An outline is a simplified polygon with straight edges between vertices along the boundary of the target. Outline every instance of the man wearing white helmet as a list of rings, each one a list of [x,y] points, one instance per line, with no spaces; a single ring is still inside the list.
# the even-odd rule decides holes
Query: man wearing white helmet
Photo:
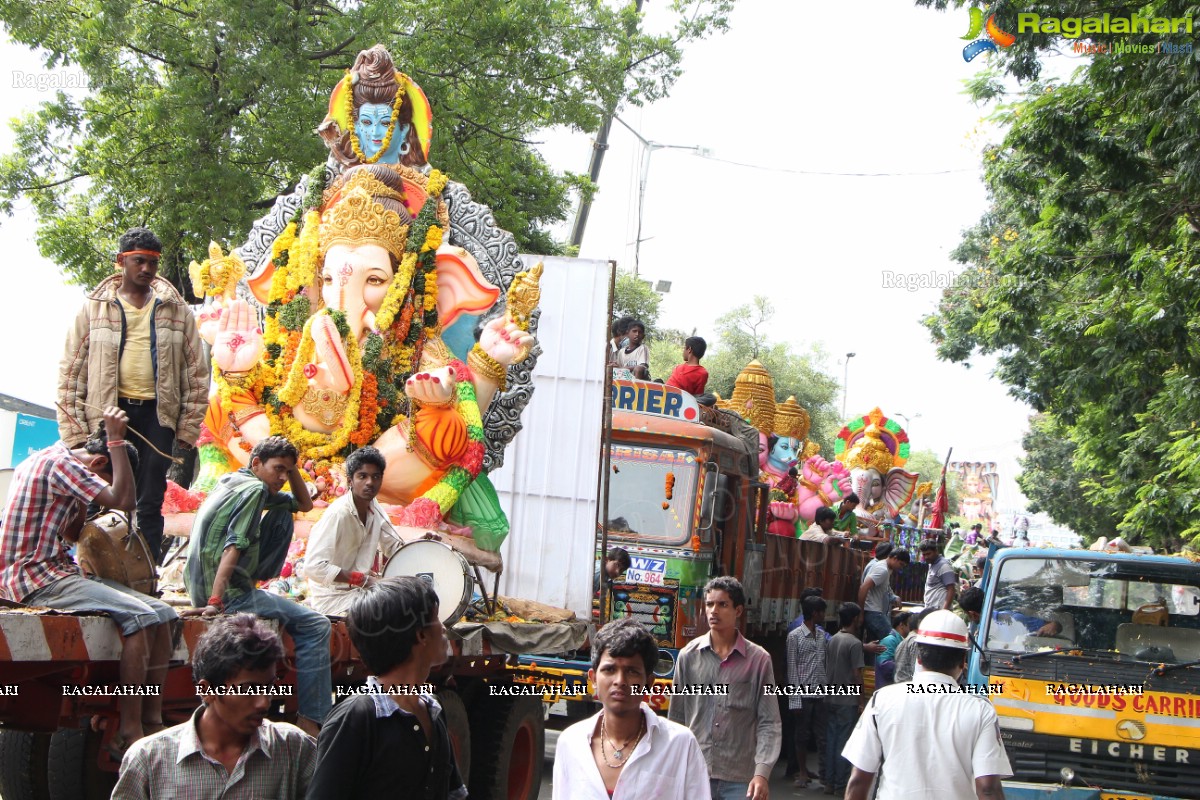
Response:
[[[874,693],[841,755],[854,765],[845,795],[848,800],[866,800],[875,774],[879,773],[878,800],[918,797],[928,800],[962,800],[966,798],[1004,798],[1002,779],[1013,774],[1002,743],[996,714],[985,694],[961,690],[956,681],[964,669],[969,646],[966,624],[951,611],[939,610],[925,616],[915,637],[919,662],[925,670],[916,674],[911,683],[890,685]]]

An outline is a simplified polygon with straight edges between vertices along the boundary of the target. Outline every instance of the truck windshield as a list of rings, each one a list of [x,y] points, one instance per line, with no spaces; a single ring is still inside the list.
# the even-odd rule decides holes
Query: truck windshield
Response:
[[[1156,570],[1156,564],[1134,560],[1116,561],[1086,559],[1012,558],[1003,561],[995,582],[989,616],[982,637],[988,650],[1033,652],[1060,647],[1119,653],[1121,659],[1169,664],[1200,660],[1200,568],[1187,566]]]
[[[695,489],[698,471],[696,455],[685,450],[614,445],[612,449],[609,494],[608,530],[613,536],[666,545],[684,544],[691,539]]]

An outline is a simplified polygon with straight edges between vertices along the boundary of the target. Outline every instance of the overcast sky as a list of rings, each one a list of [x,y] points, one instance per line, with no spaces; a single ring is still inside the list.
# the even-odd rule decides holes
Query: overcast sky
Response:
[[[998,461],[1001,470],[1000,509],[1023,506],[1013,480],[1030,409],[1010,398],[986,359],[974,359],[971,368],[939,362],[920,318],[934,309],[941,290],[900,288],[894,275],[934,275],[945,281],[961,268],[948,255],[987,206],[978,158],[981,146],[996,135],[963,93],[963,83],[987,57],[965,64],[961,54],[968,22],[965,11],[938,13],[901,0],[867,0],[853,4],[799,0],[741,0],[726,34],[689,48],[672,96],[650,107],[625,109],[620,116],[649,141],[710,149],[710,158],[679,150],[660,150],[651,157],[643,221],[642,276],[673,283],[663,305],[662,324],[709,335],[716,317],[759,294],[769,294],[778,312],[767,333],[803,352],[816,342],[828,355],[824,368],[841,382],[846,352],[850,352],[847,417],[881,406],[888,415],[908,415],[913,446],[944,454],[953,446],[954,460]],[[0,224],[5,289],[0,295],[0,333],[6,345],[0,392],[52,406],[62,341],[82,298],[81,289],[64,285],[57,268],[36,253],[31,215],[25,210]],[[640,146],[633,135],[615,123],[581,255],[633,265]],[[42,71],[38,59],[22,47],[1,45],[0,107],[13,116],[48,96],[24,85],[25,75]],[[539,146],[554,168],[587,172],[590,137],[550,131]],[[648,26],[660,25],[663,0],[647,0]],[[0,129],[0,152],[12,149],[12,132]],[[886,173],[885,178],[813,173]],[[314,125],[324,109],[313,107]]]

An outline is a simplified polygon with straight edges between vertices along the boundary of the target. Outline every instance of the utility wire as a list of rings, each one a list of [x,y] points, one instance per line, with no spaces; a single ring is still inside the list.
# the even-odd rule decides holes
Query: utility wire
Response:
[[[976,168],[967,168],[920,172],[883,172],[875,173],[818,171],[767,166],[735,161],[697,153],[698,157],[713,161],[741,167],[771,172],[805,175],[849,177],[902,177],[946,175],[960,173],[976,172]]]

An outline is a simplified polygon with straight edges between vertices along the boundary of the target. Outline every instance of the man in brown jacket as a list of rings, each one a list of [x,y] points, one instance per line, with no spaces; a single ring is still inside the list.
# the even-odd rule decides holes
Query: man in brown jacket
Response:
[[[116,266],[119,273],[105,280],[89,295],[69,333],[59,375],[58,396],[61,408],[58,415],[60,436],[69,448],[79,447],[101,419],[104,407],[117,406],[129,417],[129,428],[138,432],[163,453],[170,453],[176,440],[183,448],[195,447],[207,402],[209,365],[203,354],[192,310],[169,282],[157,276],[162,244],[147,228],[132,228],[120,237]],[[163,527],[162,507],[169,461],[133,436],[141,458],[135,477],[137,494],[137,524],[156,559],[161,558]]]

